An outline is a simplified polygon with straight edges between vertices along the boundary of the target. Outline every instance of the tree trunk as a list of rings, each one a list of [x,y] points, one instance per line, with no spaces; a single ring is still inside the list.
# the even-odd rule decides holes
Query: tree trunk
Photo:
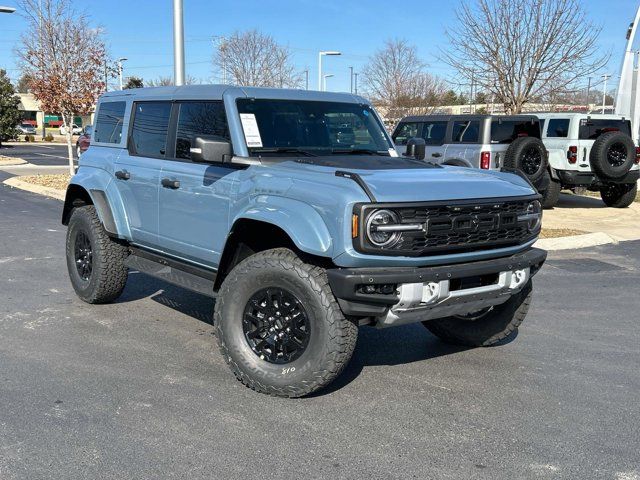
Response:
[[[63,115],[63,124],[65,124],[66,130],[66,136],[68,151],[69,168],[69,172],[71,176],[75,175],[75,170],[73,152],[72,138],[73,114],[69,115]]]

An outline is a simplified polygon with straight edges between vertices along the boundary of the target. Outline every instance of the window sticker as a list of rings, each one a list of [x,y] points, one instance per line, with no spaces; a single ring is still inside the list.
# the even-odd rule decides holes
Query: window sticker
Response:
[[[254,114],[250,113],[241,113],[240,116],[245,138],[248,148],[257,147],[261,147],[263,146],[259,130],[256,119]]]
[[[398,157],[398,154],[395,148],[389,148],[388,150],[390,157]]]

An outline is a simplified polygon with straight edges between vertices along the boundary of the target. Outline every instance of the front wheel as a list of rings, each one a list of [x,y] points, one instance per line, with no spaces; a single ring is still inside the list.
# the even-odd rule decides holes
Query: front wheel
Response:
[[[124,263],[128,252],[127,248],[109,237],[105,231],[98,217],[94,205],[74,208],[69,221],[66,243],[66,256],[69,275],[73,287],[77,295],[84,301],[92,304],[109,302],[120,296],[126,284],[128,271]]]
[[[549,173],[545,171],[545,175],[548,177],[547,188],[541,193],[542,197],[542,207],[545,209],[549,209],[555,207],[558,202],[562,187],[561,183],[558,181],[553,179]]]
[[[337,377],[351,358],[357,340],[357,325],[344,317],[331,291],[324,269],[305,263],[288,249],[275,249],[258,253],[241,262],[229,274],[220,288],[214,311],[214,323],[218,344],[223,357],[238,380],[250,388],[259,392],[281,397],[300,397],[321,389]]]
[[[532,284],[531,279],[521,290],[504,303],[466,316],[455,316],[426,321],[422,323],[429,331],[447,343],[475,347],[492,345],[504,339],[517,329],[524,319],[528,311],[532,294]]]
[[[600,192],[602,199],[607,206],[617,208],[625,208],[630,206],[635,201],[638,191],[637,183],[631,184],[607,184],[603,186]]]

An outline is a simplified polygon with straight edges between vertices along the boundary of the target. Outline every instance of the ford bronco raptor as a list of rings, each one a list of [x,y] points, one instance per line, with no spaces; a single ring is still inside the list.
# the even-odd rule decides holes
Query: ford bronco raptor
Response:
[[[532,278],[546,259],[546,252],[532,247],[541,229],[541,199],[526,179],[516,174],[435,165],[407,157],[398,157],[377,113],[364,98],[348,94],[210,85],[126,90],[104,94],[99,100],[92,142],[68,188],[62,218],[67,229],[66,252],[70,281],[82,301],[99,304],[117,299],[125,287],[130,268],[216,298],[213,319],[219,350],[238,380],[256,391],[284,397],[299,397],[323,388],[339,375],[353,354],[359,325],[386,327],[418,322],[446,342],[474,346],[492,345],[511,334],[524,319],[532,296]]]

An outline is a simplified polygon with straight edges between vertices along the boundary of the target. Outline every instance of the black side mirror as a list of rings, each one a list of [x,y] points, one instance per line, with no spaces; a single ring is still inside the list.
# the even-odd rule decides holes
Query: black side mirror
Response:
[[[407,141],[406,146],[406,150],[405,155],[408,156],[413,157],[419,160],[424,160],[426,153],[426,143],[424,139],[416,137],[412,137]]]
[[[232,147],[230,142],[222,137],[211,135],[199,136],[194,139],[194,146],[190,148],[190,152],[191,160],[195,162],[216,163],[222,163],[226,158],[232,156]]]

